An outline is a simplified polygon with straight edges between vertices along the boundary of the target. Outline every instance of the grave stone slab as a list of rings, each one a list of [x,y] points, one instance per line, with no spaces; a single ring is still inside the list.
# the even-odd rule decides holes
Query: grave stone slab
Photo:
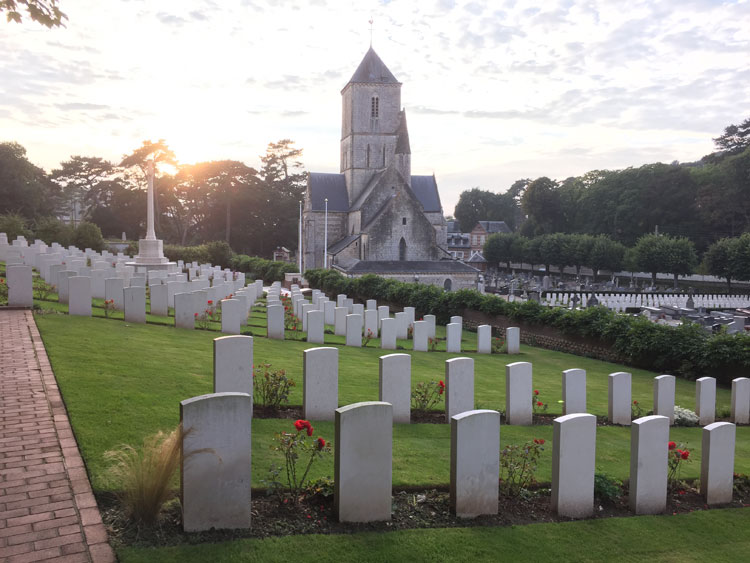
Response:
[[[701,466],[701,479],[700,490],[707,504],[712,505],[731,503],[733,495],[736,428],[735,424],[724,422],[717,422],[709,424],[703,428],[702,435]]]
[[[221,332],[225,334],[240,334],[240,322],[244,306],[238,299],[225,299],[221,301]]]
[[[338,406],[338,348],[330,347],[318,347],[303,351],[303,417],[308,420],[315,420],[332,421],[335,417],[335,411]]]
[[[232,392],[249,394],[252,398],[253,392],[253,375],[252,371],[253,361],[253,337],[249,336],[236,335],[217,338],[213,340],[213,393]]]
[[[307,314],[312,311],[316,309],[315,305],[311,303],[306,303],[302,305],[300,318],[302,322],[302,331],[306,333],[308,329],[307,324]]]
[[[563,411],[564,415],[586,412],[586,374],[585,370],[579,369],[571,369],[562,371],[562,389]]]
[[[629,497],[630,508],[637,514],[658,514],[663,512],[666,508],[668,465],[669,420],[666,416],[652,415],[637,419],[632,422]]]
[[[335,325],[335,310],[336,306],[334,301],[325,301],[324,305],[325,325]]]
[[[731,422],[738,424],[746,424],[750,423],[750,378],[741,377],[733,379],[731,391]]]
[[[378,315],[376,309],[366,309],[364,315],[364,335],[370,334],[372,338],[377,338],[379,334],[378,327]]]
[[[450,422],[451,417],[466,411],[474,410],[474,359],[466,357],[459,357],[445,361],[445,396],[446,422]]]
[[[324,312],[319,310],[316,310],[307,312],[307,343],[324,344]]]
[[[91,281],[89,277],[77,276],[68,278],[69,290],[69,314],[76,316],[91,316],[92,311],[91,294]]]
[[[69,270],[62,270],[58,275],[58,298],[60,303],[69,304],[69,278],[77,275],[77,272]]]
[[[368,299],[366,302],[366,310],[373,310],[377,311],[377,303],[375,299]]]
[[[382,320],[385,318],[389,318],[390,316],[389,306],[378,306],[377,310],[378,312],[378,318],[379,326],[382,326]]]
[[[407,317],[408,321],[407,326],[409,327],[413,326],[414,323],[416,319],[416,312],[415,307],[407,306],[403,308],[403,312],[407,314]]]
[[[449,323],[446,327],[446,351],[449,353],[460,353],[461,351],[462,328],[460,323]]]
[[[429,327],[427,321],[415,321],[413,324],[413,350],[425,352],[428,351],[428,335]]]
[[[520,329],[517,327],[508,327],[506,330],[506,341],[507,353],[510,355],[520,354]]]
[[[463,321],[463,320],[462,316],[451,316],[450,321],[450,323],[457,323],[461,325],[462,325]]]
[[[334,334],[338,336],[346,336],[346,318],[348,314],[348,308],[344,307],[335,307],[335,313]]]
[[[381,324],[381,349],[392,350],[396,350],[396,320],[393,318],[387,317],[382,319]]]
[[[124,288],[124,279],[122,278],[113,277],[105,279],[105,300],[112,300],[114,308],[118,310],[123,310],[124,306],[124,296],[123,292]]]
[[[675,377],[671,375],[661,375],[654,378],[653,398],[654,408],[654,415],[666,416],[669,420],[671,426],[674,422],[675,388]]]
[[[518,425],[527,426],[532,424],[533,420],[533,409],[532,402],[534,399],[532,377],[532,364],[528,362],[517,362],[506,365],[506,420],[508,425]]]
[[[471,410],[452,416],[451,421],[451,457],[450,496],[452,513],[464,518],[472,518],[482,515],[498,514],[499,470],[499,456],[500,416],[499,412],[490,410]]]
[[[481,354],[490,354],[492,349],[491,346],[491,325],[480,325],[477,329],[477,352]]]
[[[391,519],[393,409],[391,403],[373,402],[354,403],[335,410],[335,450],[334,503],[339,522],[359,522],[386,521]]]
[[[716,393],[716,379],[711,377],[703,377],[696,380],[696,413],[699,417],[699,426],[705,426],[711,424],[715,421]]]
[[[24,265],[15,265],[6,267],[6,281],[8,288],[8,305],[15,307],[33,307],[33,282],[32,267]]]
[[[379,357],[379,401],[393,404],[393,423],[410,423],[411,398],[411,355],[399,353]]]
[[[195,311],[195,299],[192,293],[178,293],[173,296],[174,302],[174,310],[175,326],[178,328],[193,330],[195,326],[195,315],[198,311]],[[172,282],[176,283],[180,282]]]
[[[364,317],[364,311],[365,309],[363,304],[359,303],[354,303],[351,308],[352,314],[356,314],[361,316]]]
[[[346,346],[361,347],[362,345],[362,331],[363,323],[362,316],[358,314],[350,314],[346,316]]]
[[[553,423],[552,498],[552,509],[559,515],[571,518],[584,518],[592,515],[594,507],[594,488],[596,429],[596,415],[577,413],[556,418]]]
[[[284,311],[283,306],[279,304],[280,305],[271,305],[267,307],[267,328],[268,338],[284,340]]]
[[[404,312],[397,312],[394,317],[395,317],[397,330],[397,339],[408,339],[408,333],[409,323],[408,314]]]
[[[608,420],[614,424],[625,425],[630,426],[632,417],[632,389],[631,385],[632,375],[627,372],[616,372],[608,375]]]
[[[180,402],[180,421],[184,431],[182,436],[181,489],[181,501],[183,516],[183,527],[186,532],[193,532],[214,529],[232,529],[249,528],[251,524],[251,441],[252,397],[244,393],[216,393],[193,398]]]
[[[436,319],[435,315],[429,314],[423,316],[423,320],[428,323],[429,328],[428,333],[428,337],[434,339],[436,336]]]

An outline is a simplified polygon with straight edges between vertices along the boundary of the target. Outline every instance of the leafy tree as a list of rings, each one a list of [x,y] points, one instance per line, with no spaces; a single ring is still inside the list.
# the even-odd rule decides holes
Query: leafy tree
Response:
[[[608,270],[613,272],[618,271],[622,268],[626,249],[624,245],[611,239],[605,235],[601,235],[594,238],[588,259],[588,263],[593,271],[595,280],[599,270]]]
[[[709,274],[726,279],[728,291],[731,291],[731,282],[733,277],[736,277],[736,273],[733,259],[733,255],[736,239],[732,238],[722,238],[711,245],[705,252],[703,257],[704,263]]]
[[[476,188],[462,192],[455,208],[455,216],[459,223],[459,227],[462,232],[470,232],[479,220],[505,221],[513,231],[518,221],[519,207],[516,198],[523,181],[517,181],[507,193],[497,193]]]
[[[74,229],[73,227],[54,217],[42,218],[37,220],[34,227],[35,237],[50,245],[54,242],[56,242],[65,248],[73,243]]]
[[[550,273],[550,265],[558,266],[561,276],[565,267],[569,265],[574,261],[572,239],[568,235],[561,233],[548,234],[541,237],[540,250],[540,255],[541,261],[545,264],[547,272]]]
[[[73,236],[74,245],[81,249],[90,248],[101,253],[105,246],[103,237],[101,231],[98,226],[92,223],[82,222],[77,227]]]
[[[663,237],[667,239],[668,255],[668,259],[666,265],[667,271],[673,274],[674,278],[674,287],[678,288],[678,275],[690,275],[695,271],[698,261],[694,246],[692,242],[686,238],[682,237],[675,238],[667,237]]]
[[[635,260],[639,269],[643,271],[650,272],[652,276],[652,286],[656,286],[656,274],[664,270],[669,258],[669,250],[666,237],[653,234],[641,236],[633,248]]]
[[[28,161],[25,148],[14,142],[0,143],[0,214],[11,212],[17,212],[28,220],[33,220],[39,217],[48,216],[54,213],[56,195],[58,190],[56,186],[49,181],[45,171]]]
[[[713,139],[716,146],[719,150],[732,154],[740,153],[750,146],[750,118],[748,118],[738,125],[731,124],[724,129],[724,133],[718,137]]]
[[[590,235],[584,234],[572,235],[571,252],[571,258],[572,264],[576,269],[576,276],[580,275],[580,271],[581,267],[589,265],[591,250],[596,240],[596,238]]]
[[[737,278],[744,281],[750,280],[750,233],[743,233],[740,237],[736,238],[732,246],[731,253],[732,268]]]
[[[504,233],[496,233],[489,236],[483,248],[483,254],[488,263],[495,264],[502,262],[506,263],[506,267],[509,271],[511,268],[510,264],[513,259],[513,245],[520,236],[516,234]]]
[[[21,8],[24,8],[28,13],[31,19],[49,28],[56,27],[65,27],[62,21],[68,17],[57,7],[57,0],[0,0],[0,12],[6,12],[6,18],[8,22],[22,23]]]
[[[28,240],[33,236],[32,232],[27,228],[27,219],[18,213],[11,212],[0,214],[0,232],[6,233],[9,242],[11,242],[19,236],[23,236]]]
[[[96,202],[90,200],[89,194],[95,195],[93,191],[99,183],[106,180],[113,174],[114,170],[113,164],[99,157],[72,156],[70,160],[62,162],[60,168],[52,171],[51,176],[52,181],[60,187],[60,197],[61,203],[58,210],[68,213],[74,226],[80,219],[89,218],[89,212],[90,204]],[[79,217],[78,212],[83,206],[83,211]]]
[[[560,198],[557,182],[546,177],[540,177],[530,183],[524,192],[521,201],[522,209],[528,217],[522,228],[522,234],[534,236],[544,234],[550,234],[562,230],[563,224],[563,218]]]
[[[147,187],[147,176],[148,162],[153,159],[155,170],[155,176],[160,175],[159,165],[164,164],[173,166],[177,166],[177,160],[174,153],[168,146],[164,139],[160,139],[155,143],[149,140],[143,141],[142,146],[136,149],[131,153],[123,157],[120,166],[124,168],[130,168],[134,167],[141,172],[141,185],[145,190]],[[161,228],[159,199],[155,181],[154,188],[154,206],[155,230],[159,231]]]

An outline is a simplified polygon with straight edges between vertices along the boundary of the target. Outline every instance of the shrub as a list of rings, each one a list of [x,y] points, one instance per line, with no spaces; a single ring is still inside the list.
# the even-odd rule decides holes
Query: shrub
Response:
[[[679,485],[679,481],[680,471],[683,465],[687,463],[691,463],[690,454],[689,450],[685,449],[687,444],[680,443],[679,445],[672,441],[668,443],[669,454],[668,461],[668,481],[671,488],[673,488]]]
[[[411,395],[412,403],[412,407],[417,410],[429,410],[438,404],[442,398],[445,390],[445,383],[441,380],[439,381],[421,382],[416,385]]]
[[[631,406],[631,419],[634,420],[643,416],[643,410],[638,400],[633,400]]]
[[[72,226],[53,217],[37,219],[34,227],[35,237],[43,241],[48,245],[56,242],[65,248],[72,245],[74,240],[75,230]]]
[[[33,289],[34,297],[39,300],[47,300],[51,293],[55,292],[56,287],[46,282],[43,279],[39,278],[34,280],[33,285]]]
[[[603,473],[596,472],[594,478],[594,492],[595,498],[602,502],[607,502],[614,503],[619,499],[622,493],[622,482],[612,478]]]
[[[286,372],[283,369],[272,371],[270,362],[253,369],[253,397],[254,403],[260,406],[276,409],[280,408],[282,404],[288,404],[289,395],[291,391],[291,388],[295,386],[295,382],[286,376]]]
[[[548,408],[548,404],[542,401],[540,391],[537,389],[535,389],[532,394],[531,400],[532,404],[532,410],[534,414],[546,413]]]
[[[89,248],[98,252],[104,251],[105,245],[104,240],[100,229],[96,224],[85,222],[81,222],[75,230],[73,237],[73,244],[81,250]]]
[[[252,257],[245,255],[235,255],[231,261],[231,267],[235,270],[246,273],[250,279],[263,279],[265,283],[271,283],[275,281],[283,281],[285,273],[296,273],[298,269],[296,265],[285,262],[277,262],[257,257]]]
[[[205,249],[208,256],[208,261],[213,265],[225,268],[230,267],[233,255],[233,252],[229,244],[225,241],[212,241],[205,244]]]
[[[32,232],[27,227],[27,220],[19,213],[8,212],[0,215],[0,232],[6,233],[9,243],[16,239],[19,236],[23,236],[29,241],[33,236]]]
[[[153,525],[156,521],[163,505],[172,495],[170,484],[173,476],[180,464],[180,454],[183,435],[180,427],[168,434],[160,432],[145,439],[142,448],[138,450],[129,445],[122,445],[118,449],[106,452],[104,457],[112,464],[108,470],[112,478],[116,480],[121,488],[120,498],[128,515],[138,524]]]
[[[514,444],[509,444],[500,452],[500,488],[505,495],[516,496],[536,482],[535,475],[539,457],[544,449],[545,439],[535,439],[522,445]]]
[[[698,426],[699,422],[699,418],[696,413],[688,409],[675,405],[674,410],[674,426],[684,426],[689,427],[694,426]]]

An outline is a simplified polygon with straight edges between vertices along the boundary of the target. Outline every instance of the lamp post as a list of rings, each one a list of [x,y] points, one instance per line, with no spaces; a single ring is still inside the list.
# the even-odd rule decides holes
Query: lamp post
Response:
[[[298,237],[298,266],[300,274],[302,273],[302,202],[300,199],[299,206],[299,214]]]
[[[327,246],[328,234],[327,230],[328,224],[328,198],[325,198],[325,210],[324,233],[324,269],[328,269],[327,256]]]

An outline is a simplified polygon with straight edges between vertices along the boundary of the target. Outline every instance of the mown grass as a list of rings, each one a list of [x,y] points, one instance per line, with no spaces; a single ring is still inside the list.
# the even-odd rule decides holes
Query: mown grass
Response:
[[[257,561],[272,562],[313,562],[318,563],[347,561],[370,562],[401,561],[423,562],[508,561],[532,562],[553,561],[557,563],[574,562],[633,562],[637,561],[734,563],[746,559],[750,544],[750,510],[711,510],[675,516],[647,516],[496,528],[475,527],[465,528],[404,530],[387,533],[358,533],[342,535],[310,535],[260,539],[247,539],[215,544],[187,545],[163,548],[123,548],[117,551],[121,562],[127,563],[224,561],[229,562]]]
[[[50,314],[36,317],[95,489],[104,490],[118,487],[106,478],[103,453],[122,443],[137,445],[150,433],[173,430],[179,420],[179,401],[212,391],[212,339],[220,335],[216,332],[183,330],[155,324],[137,325],[118,320]],[[534,384],[554,415],[561,413],[561,371],[573,367],[587,369],[589,413],[607,415],[607,374],[629,368],[595,360],[524,346],[520,356],[463,354],[475,358],[475,401],[478,408],[505,409],[504,370],[509,361],[531,361],[534,366]],[[443,485],[449,483],[449,425],[396,425],[394,432],[393,485]],[[372,346],[365,348],[340,347],[339,405],[378,398],[378,357],[386,352]],[[292,391],[291,404],[301,404],[302,351],[313,346],[301,341],[278,341],[254,338],[254,363],[266,362],[283,369],[299,384]],[[629,477],[629,429],[617,427],[601,427],[597,434],[597,468],[621,480]],[[269,447],[274,433],[292,426],[289,420],[257,419],[253,421],[253,485],[260,487],[271,463],[278,463]],[[459,355],[434,352],[412,352],[412,382],[443,378],[445,360]],[[682,474],[688,479],[700,476],[700,428],[675,428],[670,432],[673,440],[688,443],[694,458]],[[522,442],[537,437],[551,440],[551,426],[522,427],[502,426],[500,444]],[[629,369],[633,374],[633,397],[650,410],[654,373]],[[750,427],[738,428],[736,470],[750,473]],[[694,382],[677,379],[677,403],[694,408]],[[550,480],[550,447],[543,454],[538,474],[540,481]],[[316,466],[315,475],[333,475],[333,462],[332,458]],[[330,423],[315,423],[316,434],[333,439],[333,429]],[[718,407],[729,408],[730,390],[718,389]],[[256,333],[257,324],[265,323],[255,311],[248,330]],[[335,344],[340,337],[326,336],[327,344]]]

